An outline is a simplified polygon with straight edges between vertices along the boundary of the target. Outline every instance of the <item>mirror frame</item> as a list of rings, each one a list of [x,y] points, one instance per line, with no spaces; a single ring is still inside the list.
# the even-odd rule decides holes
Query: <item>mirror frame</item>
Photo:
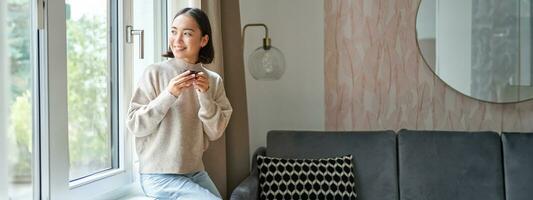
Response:
[[[433,67],[437,67],[435,66],[431,66],[424,55],[424,54],[421,49],[419,40],[418,35],[418,30],[417,23],[419,16],[421,6],[423,1],[428,1],[426,0],[419,0],[419,2],[417,6],[416,13],[414,20],[414,25],[415,29],[414,30],[415,34],[414,34],[416,42],[416,44],[419,54],[422,59],[425,66],[426,67],[430,70],[432,74],[438,78],[444,85],[459,94],[473,100],[491,104],[513,104],[520,103],[528,101],[533,100],[533,96],[522,99],[518,97],[516,100],[512,101],[492,101],[478,98],[471,95],[466,94],[453,87],[436,73]],[[520,88],[518,88],[518,93],[520,93]],[[532,11],[532,18],[533,16],[533,9]],[[436,59],[438,55],[435,55]]]

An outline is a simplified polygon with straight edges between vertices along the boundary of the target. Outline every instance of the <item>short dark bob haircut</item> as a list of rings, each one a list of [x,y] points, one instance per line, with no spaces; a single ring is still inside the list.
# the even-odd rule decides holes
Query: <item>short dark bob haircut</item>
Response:
[[[205,46],[200,49],[199,53],[198,62],[204,64],[208,64],[212,62],[214,58],[214,50],[212,42],[212,33],[211,29],[210,22],[207,15],[201,9],[195,8],[185,8],[176,13],[173,19],[174,20],[179,16],[183,14],[190,16],[196,21],[199,26],[202,36],[208,35],[208,42]],[[164,57],[174,58],[174,55],[169,46],[167,52],[161,55]]]

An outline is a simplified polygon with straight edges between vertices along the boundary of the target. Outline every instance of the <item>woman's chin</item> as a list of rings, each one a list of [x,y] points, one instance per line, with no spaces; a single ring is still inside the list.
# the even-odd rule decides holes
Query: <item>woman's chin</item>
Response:
[[[173,51],[174,52],[172,52],[175,58],[182,58],[183,57],[181,53]]]
[[[179,54],[174,54],[174,58],[179,59],[185,61],[187,60],[186,57],[183,56]]]

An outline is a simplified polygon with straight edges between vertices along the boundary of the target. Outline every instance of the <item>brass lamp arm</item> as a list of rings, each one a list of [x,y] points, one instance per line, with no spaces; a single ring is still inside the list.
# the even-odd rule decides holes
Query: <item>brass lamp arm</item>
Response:
[[[263,48],[266,50],[270,49],[271,43],[271,39],[269,37],[268,28],[265,24],[261,23],[254,23],[250,24],[246,24],[243,29],[243,31],[242,44],[244,45],[245,34],[246,28],[250,27],[251,26],[260,26],[264,27],[265,31],[265,37],[263,39]]]

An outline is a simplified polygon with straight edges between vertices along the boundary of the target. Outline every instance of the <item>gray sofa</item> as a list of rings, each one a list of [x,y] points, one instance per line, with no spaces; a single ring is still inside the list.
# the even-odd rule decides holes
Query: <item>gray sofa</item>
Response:
[[[259,148],[254,154],[250,176],[241,182],[231,195],[232,200],[243,200],[258,199],[258,173],[255,158],[259,155],[287,158],[323,158],[351,154],[353,158],[356,181],[356,190],[359,200],[435,200],[463,199],[468,200],[518,200],[533,199],[533,155],[533,133],[499,133],[491,132],[425,131],[402,130],[397,133],[390,131],[345,132],[287,131],[270,131],[267,136],[267,146]]]

